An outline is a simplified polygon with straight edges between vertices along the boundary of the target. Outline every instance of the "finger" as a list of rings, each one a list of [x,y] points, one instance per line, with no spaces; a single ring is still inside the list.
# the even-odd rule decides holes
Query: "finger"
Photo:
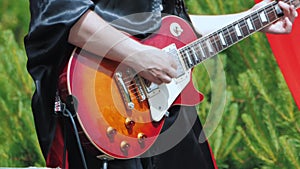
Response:
[[[172,78],[176,78],[177,76],[177,64],[175,60],[171,57],[170,58],[170,63],[171,61],[170,66],[172,67],[167,67],[162,71],[166,71],[165,72],[168,76]]]
[[[169,76],[166,72],[155,69],[151,69],[150,71],[152,74],[154,76],[160,80],[164,83],[170,83],[172,79],[173,78]]]
[[[290,7],[290,11],[291,17],[289,17],[292,22],[294,22],[294,21],[298,14],[294,6],[292,4]]]
[[[170,83],[172,80],[172,78],[165,74],[166,75],[163,75],[159,77],[158,78],[164,83]]]
[[[177,64],[175,60],[173,58],[171,61],[171,66],[173,69],[177,69]]]
[[[163,83],[162,80],[157,77],[153,75],[148,71],[142,71],[138,73],[140,74],[139,75],[146,79],[147,80],[152,83],[158,84],[162,84]]]
[[[285,23],[284,27],[285,27],[287,33],[290,33],[292,30],[292,24],[291,20],[287,17],[285,19]]]
[[[294,20],[297,16],[298,18],[298,13],[296,9],[292,4],[290,7],[290,12],[292,15],[292,16]]]
[[[159,85],[163,83],[164,83],[161,79],[157,78],[155,78],[153,82],[154,83]]]
[[[165,74],[171,78],[176,78],[177,77],[177,73],[176,69],[171,68],[167,70],[166,69]]]
[[[271,2],[273,0],[263,0],[262,3],[266,4],[267,3]]]
[[[293,22],[295,18],[294,15],[294,7],[292,5],[288,5],[288,4],[281,1],[279,1],[278,4],[281,8],[283,11],[285,17],[287,17]]]
[[[288,15],[290,11],[289,9],[290,7],[291,6],[286,3],[282,1],[279,1],[278,3],[279,7],[283,10],[284,14],[287,14]]]

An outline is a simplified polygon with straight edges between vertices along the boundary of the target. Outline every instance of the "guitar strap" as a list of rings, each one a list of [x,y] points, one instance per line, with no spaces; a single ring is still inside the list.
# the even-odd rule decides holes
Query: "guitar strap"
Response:
[[[162,4],[161,0],[94,0],[95,6],[94,11],[105,20],[113,26],[118,29],[140,38],[144,38],[157,30],[160,26],[161,20],[161,16]]]
[[[95,6],[94,11],[105,20],[111,24],[111,25],[120,30],[126,32],[139,38],[144,38],[159,29],[161,22],[162,15],[169,15],[169,14],[178,16],[190,22],[190,20],[183,0],[94,0]]]

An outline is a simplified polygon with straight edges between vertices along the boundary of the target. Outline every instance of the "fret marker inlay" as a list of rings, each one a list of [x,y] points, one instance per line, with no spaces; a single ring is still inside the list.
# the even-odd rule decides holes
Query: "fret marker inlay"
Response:
[[[241,37],[242,36],[239,26],[237,25],[239,24],[235,25],[235,30],[237,34],[237,36]]]
[[[201,44],[198,44],[201,54],[203,57],[204,59],[206,56],[201,46]]]
[[[222,34],[223,33],[219,33],[219,36],[221,40],[222,45],[226,46],[226,43]]]
[[[262,22],[267,22],[267,20],[266,16],[264,12],[262,12],[261,11],[260,16]]]
[[[196,53],[194,49],[195,48],[192,48],[192,52],[194,57],[194,61],[195,59],[196,63],[199,63],[199,58],[198,58]]]
[[[192,61],[189,54],[187,50],[185,52],[187,61],[188,61],[189,66],[194,64],[192,62]]]
[[[211,53],[213,53],[214,52],[210,43],[207,39],[205,42],[207,47],[208,47],[208,51]]]
[[[249,29],[249,30],[253,30],[254,28],[251,22],[250,18],[248,18],[246,22],[247,22]]]

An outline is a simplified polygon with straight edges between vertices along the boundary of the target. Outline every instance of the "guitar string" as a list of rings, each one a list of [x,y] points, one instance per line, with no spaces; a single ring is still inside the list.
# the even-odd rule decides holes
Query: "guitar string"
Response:
[[[211,57],[211,55],[215,55],[217,51],[221,51],[218,47],[219,45],[222,49],[222,46],[217,44],[220,44],[220,40],[216,34],[212,34],[207,37],[207,38],[200,40],[202,41],[197,41],[190,46],[186,46],[180,50],[179,51],[182,57],[185,61],[186,66],[189,67],[190,64],[186,62],[193,60],[192,61],[192,66],[193,66],[198,63],[199,63],[205,59]],[[270,16],[276,16],[274,12],[275,12],[274,5],[276,3],[270,3],[270,4],[260,11],[255,12],[249,16],[245,17],[244,17],[239,21],[235,22],[224,28],[223,30],[221,29],[222,32],[225,37],[229,37],[231,42],[230,45],[236,42],[240,39],[237,35],[235,29],[234,31],[233,25],[236,23],[240,26],[240,30],[246,28],[247,30],[247,35],[244,34],[243,37],[245,37],[251,34],[252,33],[249,29],[245,22],[246,18],[251,18],[251,20],[254,24],[256,28],[255,29],[257,30],[263,27],[264,25],[260,19],[258,13],[262,11],[265,11],[269,20],[269,14],[273,14]],[[202,53],[207,55],[207,53],[209,53],[208,56],[204,56],[200,58],[196,55],[193,52],[193,50],[199,53],[199,49],[196,49],[196,45],[198,48],[202,48],[202,50],[206,53]],[[204,42],[207,42],[207,40],[213,49],[213,52],[208,52],[209,50],[207,46]],[[190,57],[194,55],[200,61],[196,62],[193,58]],[[259,21],[260,25],[254,23],[254,22]],[[131,81],[127,81],[126,84],[131,83]],[[289,0],[291,5],[293,0]],[[236,40],[233,40],[233,36],[235,36]],[[132,85],[127,85],[129,89]],[[135,86],[133,90],[137,90],[135,88]],[[212,38],[213,40],[215,42],[212,42]],[[226,29],[226,32],[223,31]],[[273,19],[276,20],[277,18]]]
[[[134,95],[139,101],[139,98],[137,98],[141,95],[143,95],[139,92],[138,85],[142,85],[140,84],[136,84],[136,82],[133,82],[132,78],[133,79],[131,76],[127,76],[124,78],[121,79],[123,80],[126,87],[129,92],[130,96]]]
[[[217,35],[212,34],[206,38],[201,41],[198,42],[198,41],[191,45],[191,47],[187,46],[181,49],[187,48],[185,49],[187,50],[179,50],[179,52],[185,61],[187,67],[188,65],[186,60],[191,59],[191,57],[184,51],[187,51],[189,55],[194,55],[192,51],[193,50],[197,51],[199,54],[199,49],[194,48],[197,46],[202,48],[202,50],[207,51],[208,51],[207,46],[205,45],[200,46],[198,45],[204,44],[205,41],[209,40],[210,44],[213,44],[214,46],[218,46],[218,42],[220,45],[220,40]],[[136,83],[132,81],[133,77],[127,77],[123,79],[127,87],[131,93],[137,97],[141,94],[140,93],[137,89],[137,85]],[[223,29],[222,31],[224,36],[226,37],[230,37],[233,44],[232,35],[233,33],[236,37],[236,34],[232,28],[232,23],[231,25],[226,27],[227,31],[224,33]],[[249,17],[248,16],[243,18],[240,22],[238,22],[241,29],[247,28],[247,31],[249,35],[251,32],[248,27],[245,23],[245,18]],[[268,5],[270,6],[266,6],[265,10],[267,11],[267,15],[268,15],[274,12],[274,9],[270,8],[271,6],[272,8],[272,4]],[[253,14],[249,16],[252,17],[252,22],[254,22],[259,19],[258,13],[253,13]],[[200,62],[205,58],[207,58],[211,56],[207,56],[200,58],[196,55]],[[216,52],[216,48],[214,47],[213,56]],[[265,26],[260,22],[261,26],[260,27]],[[210,39],[212,39],[216,42],[211,42],[213,41]],[[239,39],[238,37],[235,38]],[[198,63],[200,63],[199,62],[195,62]],[[252,15],[255,14],[254,16]],[[218,51],[220,50],[219,48]]]
[[[211,44],[212,43],[214,42],[211,42],[211,38],[216,39],[217,35],[216,34],[212,34],[207,38],[199,42],[194,43],[194,44],[190,46],[192,47],[185,47],[187,48],[187,52],[191,54],[192,55],[194,55],[192,51],[188,48],[194,48],[195,50],[195,46],[198,45],[198,47],[200,43],[205,43],[203,42],[209,40]],[[183,59],[187,60],[188,59],[186,58],[191,56],[186,56],[188,55],[184,52],[180,51],[180,52],[183,57]],[[233,31],[229,32],[231,31],[226,31],[224,35],[224,31],[223,34],[226,38],[226,36],[231,36],[232,32]],[[203,61],[206,58],[211,56],[207,56],[200,58],[198,56],[194,56],[200,59],[199,60]],[[270,13],[274,12],[274,9],[272,12],[272,9],[268,8],[265,8],[268,10],[267,14],[269,15]],[[217,44],[215,43],[218,43],[220,44],[220,40],[221,39],[217,38],[218,40],[212,45],[217,46],[219,45]],[[241,27],[242,30],[245,26],[246,27],[250,35],[250,33],[251,33],[248,28],[247,25],[244,24],[244,27]],[[214,51],[212,55],[214,55],[216,50],[215,46],[214,48]],[[199,50],[196,49],[196,50],[199,54]],[[241,24],[241,20],[240,22],[237,23]],[[245,19],[247,17],[244,17],[244,21]],[[258,19],[256,18],[259,16],[255,15],[258,16],[254,19]],[[231,24],[230,27],[232,27]],[[239,39],[238,37],[237,39]],[[270,5],[269,6],[270,8]],[[263,24],[262,25],[263,27]],[[271,12],[270,11],[271,10]]]
[[[221,44],[220,40],[217,35],[217,33],[216,33],[208,36],[207,38],[196,41],[189,46],[186,46],[180,49],[179,52],[184,61],[187,68],[191,68],[186,61],[189,57],[190,59],[192,58],[190,55],[194,55],[192,50],[190,48],[196,49],[194,50],[199,53],[200,53],[199,48],[198,50],[194,47],[196,46],[201,47],[201,46],[198,45],[204,44],[205,41],[209,40],[210,44],[214,43],[214,46],[217,46],[220,44]],[[243,29],[246,27],[249,33],[247,36],[243,35],[243,37],[246,37],[252,33],[249,29],[247,25],[245,23],[245,19],[249,17],[249,18],[252,17],[252,22],[259,20],[261,25],[257,30],[263,27],[265,25],[261,23],[261,22],[258,15],[258,12],[250,15],[251,16],[243,17],[240,21],[234,22],[237,23],[242,27],[240,28]],[[275,19],[273,20],[274,22],[278,18],[275,13],[274,4],[276,4],[275,2],[267,5],[264,9],[265,10],[268,17],[269,19],[269,14],[274,14],[270,16],[275,16]],[[236,35],[232,26],[234,24],[231,24],[225,28],[228,30],[224,33],[224,30],[222,29],[216,32],[222,32],[225,38],[226,37],[231,37],[233,32]],[[216,48],[214,47],[214,51],[213,53],[208,55],[209,56],[200,57],[196,55],[195,57],[197,57],[200,61],[201,62],[207,58],[211,58],[210,57],[215,55],[216,53]],[[217,36],[217,39],[215,43],[211,42],[211,38],[216,39]],[[209,51],[204,46],[204,50],[202,46],[202,52],[203,51]],[[217,51],[220,51],[226,48],[227,47],[226,45],[223,49]],[[185,51],[190,54],[189,56],[187,55]],[[192,66],[196,65],[197,63],[197,61],[195,65],[195,62]],[[243,23],[245,24],[241,25],[239,24]],[[233,31],[229,31],[230,28]],[[232,45],[234,43],[233,41]],[[221,45],[219,45],[219,46],[223,46]],[[273,21],[269,22],[270,23]],[[254,25],[257,26],[259,25]]]
[[[184,61],[187,68],[190,68],[188,62],[187,64],[187,60],[191,60],[193,65],[192,66],[201,62],[207,58],[209,58],[217,53],[217,52],[222,50],[227,47],[227,46],[223,48],[221,44],[221,40],[218,36],[218,33],[215,32],[207,37],[207,38],[196,41],[189,46],[182,47],[179,51],[180,55]],[[245,34],[242,38],[246,37],[252,33],[249,29],[249,26],[246,25],[246,18],[251,18],[251,21],[254,22],[259,19],[260,23],[259,29],[262,28],[264,25],[261,21],[258,15],[259,10],[256,13],[250,14],[250,16],[243,17],[243,18],[218,31],[216,32],[222,32],[225,38],[229,36],[233,44],[232,34],[236,36],[238,42],[239,39],[235,32],[233,28],[234,23],[238,23],[239,26],[242,31],[245,27],[247,31],[247,33],[245,37]],[[138,85],[142,85],[132,81],[134,78],[130,76],[126,76],[126,78],[122,78],[127,88],[130,92],[130,96],[133,96],[132,95],[138,99],[139,95],[143,95],[139,92]],[[269,14],[271,14],[271,17],[275,17],[270,23],[278,19],[274,6],[277,3],[273,2],[275,3],[271,3],[265,7],[262,11],[265,11],[269,20],[270,18]],[[210,41],[209,42],[213,48],[213,52],[207,56],[202,56],[202,58],[198,58],[200,57],[196,54],[196,56],[193,51],[200,53],[200,48],[202,48],[203,54],[208,53],[209,50],[206,45],[204,47],[203,43],[204,45],[206,41]],[[195,63],[194,59],[190,57],[192,56],[190,55],[194,55],[199,61]],[[289,2],[291,5],[293,0],[284,0],[285,3]],[[223,32],[226,27],[227,31],[225,33]],[[257,27],[259,25],[253,24]],[[217,46],[219,46],[223,49],[218,49],[220,48]],[[213,39],[213,43],[211,39]],[[198,47],[198,48],[197,50],[196,47]],[[243,33],[244,34],[244,30]]]
[[[213,34],[209,35],[207,38],[201,41],[195,43],[189,47],[185,47],[187,48],[187,52],[191,54],[189,55],[194,55],[194,52],[188,48],[190,48],[191,48],[194,50],[196,45],[203,44],[204,44],[205,41],[209,40],[209,43],[212,44],[213,50],[214,48],[213,54],[212,54],[209,56],[205,56],[201,58],[200,59],[197,55],[193,57],[197,57],[199,60],[203,61],[202,58],[205,58],[210,57],[213,55],[215,55],[216,51],[219,51],[221,50],[219,49],[216,50],[216,46],[218,48],[218,42],[220,45],[220,40],[216,34],[216,33]],[[275,15],[275,19],[268,23],[270,23],[278,19],[277,15],[275,14],[275,10],[274,6],[275,2],[269,4],[265,7],[261,11],[265,11],[268,16],[268,20],[270,18],[269,14],[274,14],[270,16],[272,17],[273,16],[274,17]],[[261,25],[257,30],[263,27],[264,25],[258,15],[258,13],[259,11],[257,11],[256,15],[252,15],[256,13],[251,14],[250,17],[252,17],[252,22],[259,21]],[[240,25],[241,27],[242,30],[245,26],[246,27],[249,33],[248,35],[244,36],[245,37],[251,34],[246,24],[242,25],[239,24],[241,24],[241,21],[245,20],[248,16],[246,17],[244,17],[243,20],[240,21],[238,23],[239,27]],[[232,37],[232,33],[236,35],[233,29],[233,31],[226,31],[225,34],[223,34],[225,37]],[[181,55],[182,56],[184,60],[188,60],[187,57],[191,58],[191,56],[187,56],[186,52],[180,51]],[[288,0],[283,1],[287,3],[289,2],[292,6],[294,0]],[[227,29],[233,28],[232,24],[229,26],[227,26]],[[199,54],[199,50],[196,49],[196,50]],[[213,41],[210,39],[212,39],[216,42],[211,42]],[[259,25],[255,24],[253,25],[257,26]],[[223,30],[221,31],[224,33]],[[238,36],[237,39],[239,39]],[[195,63],[197,64],[198,62]],[[217,41],[216,39],[217,37]],[[194,66],[195,64],[194,65],[191,66]]]

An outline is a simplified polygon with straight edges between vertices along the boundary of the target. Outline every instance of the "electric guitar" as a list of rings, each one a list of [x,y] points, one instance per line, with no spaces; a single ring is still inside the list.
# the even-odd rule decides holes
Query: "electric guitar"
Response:
[[[174,16],[167,16],[162,18],[162,23],[161,27],[158,31],[147,38],[141,41],[142,44],[154,46],[164,50],[174,57],[177,62],[178,67],[177,72],[177,78],[174,78],[171,83],[158,85],[148,82],[139,76],[134,70],[127,66],[90,53],[78,48],[75,49],[67,65],[60,81],[60,85],[70,94],[76,97],[78,101],[77,115],[78,121],[82,130],[81,134],[85,137],[83,144],[90,146],[107,155],[114,158],[124,159],[136,157],[147,151],[155,141],[159,135],[169,108],[175,104],[195,105],[202,101],[203,97],[194,87],[192,83],[191,76],[192,68],[252,34],[273,23],[282,17],[283,13],[276,2],[271,2],[266,5],[231,23],[220,29],[198,39],[190,25],[181,18]],[[299,8],[299,0],[283,0]]]

